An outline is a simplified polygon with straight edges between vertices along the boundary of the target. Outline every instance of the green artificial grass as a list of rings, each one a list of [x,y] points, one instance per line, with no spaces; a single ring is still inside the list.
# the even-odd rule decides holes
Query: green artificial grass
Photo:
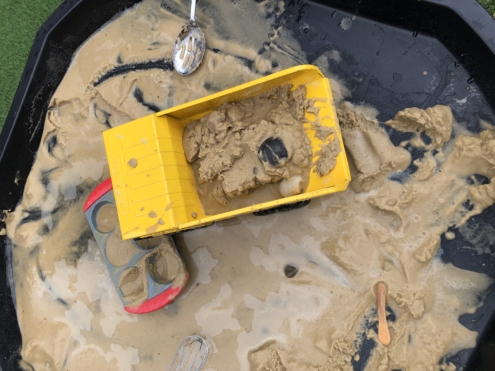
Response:
[[[18,84],[33,41],[38,29],[46,19],[62,2],[62,0],[0,0],[0,132],[3,126]],[[491,14],[495,16],[495,0],[478,0],[481,5]]]
[[[478,0],[479,3],[494,17],[495,17],[495,0]]]
[[[62,0],[0,0],[0,130],[2,129],[26,62],[31,47],[37,31],[46,19],[62,2]]]

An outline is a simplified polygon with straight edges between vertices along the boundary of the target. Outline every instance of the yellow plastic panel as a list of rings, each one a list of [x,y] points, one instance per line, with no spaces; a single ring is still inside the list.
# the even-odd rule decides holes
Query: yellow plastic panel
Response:
[[[319,108],[319,121],[321,125],[334,128],[336,134],[341,145],[342,150],[336,159],[337,163],[334,169],[328,174],[320,178],[317,173],[313,171],[310,174],[309,184],[305,194],[324,188],[333,187],[337,187],[344,182],[347,186],[346,179],[350,180],[350,174],[346,154],[344,148],[340,129],[328,79],[323,78],[307,85],[307,99],[316,99],[315,106]],[[314,157],[313,162],[317,160],[321,141],[316,137],[315,132],[309,124],[305,128],[306,133],[311,141]],[[306,113],[306,116],[310,122],[316,120],[315,115]],[[332,191],[334,193],[337,189]]]
[[[211,95],[206,97],[171,108],[157,113],[157,117],[165,115],[176,118],[185,124],[198,119],[214,110],[221,105],[228,102],[244,99],[255,96],[272,89],[277,86],[289,83],[293,84],[294,88],[302,84],[306,84],[320,80],[325,77],[317,67],[310,65],[304,65],[293,67],[250,82]]]
[[[199,218],[204,216],[195,185],[192,169],[186,160],[182,147],[182,136],[184,125],[171,117],[150,115],[142,119],[105,131],[103,135],[107,154],[123,239],[135,238],[158,233],[168,233],[178,229],[178,225],[192,219],[191,213],[195,212]]]

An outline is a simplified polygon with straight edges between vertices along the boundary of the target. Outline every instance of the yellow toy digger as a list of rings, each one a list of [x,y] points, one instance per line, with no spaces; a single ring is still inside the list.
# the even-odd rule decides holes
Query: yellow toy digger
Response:
[[[105,131],[103,135],[111,178],[99,185],[88,198],[84,210],[126,309],[133,313],[144,313],[161,308],[171,302],[188,281],[170,276],[157,280],[157,265],[166,250],[170,252],[171,243],[162,236],[209,225],[217,221],[248,213],[263,213],[267,211],[290,209],[292,205],[304,205],[306,200],[346,189],[350,180],[350,173],[334,106],[329,82],[317,67],[303,64],[212,95],[156,113]],[[206,214],[200,200],[192,167],[186,158],[182,144],[182,138],[186,125],[208,114],[223,104],[253,97],[285,84],[291,84],[293,89],[305,84],[308,99],[318,99],[318,117],[313,113],[306,112],[306,120],[311,123],[317,120],[319,124],[333,129],[338,139],[341,149],[336,158],[336,165],[327,175],[320,176],[311,170],[308,186],[303,193],[212,215]],[[107,242],[118,231],[118,237],[135,247],[128,262],[118,267],[108,259]],[[304,124],[304,130],[309,137],[315,162],[319,153],[321,142],[312,126]],[[100,228],[98,216],[104,206],[113,207],[113,224],[113,228]],[[130,279],[139,274],[143,274],[142,283],[148,294],[136,300]],[[154,238],[155,243],[147,244],[140,243],[141,238]],[[161,259],[161,268],[171,271],[168,261]],[[179,271],[184,271],[183,263],[178,259]],[[136,270],[141,261],[141,268]]]

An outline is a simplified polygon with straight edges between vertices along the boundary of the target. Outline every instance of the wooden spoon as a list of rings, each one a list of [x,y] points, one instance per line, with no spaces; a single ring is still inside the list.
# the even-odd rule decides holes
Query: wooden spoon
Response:
[[[386,305],[387,287],[384,282],[378,282],[376,286],[375,292],[377,305],[378,319],[378,340],[384,345],[388,345],[391,340],[386,317]]]

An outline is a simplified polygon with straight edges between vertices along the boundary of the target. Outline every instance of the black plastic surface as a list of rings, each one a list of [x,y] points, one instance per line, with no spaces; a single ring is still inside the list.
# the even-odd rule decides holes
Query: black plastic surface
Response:
[[[285,212],[300,208],[306,206],[310,203],[311,200],[304,200],[299,202],[291,203],[259,211],[253,213],[253,215],[258,216],[264,216],[282,212]]]
[[[383,121],[393,116],[398,110],[411,106],[427,107],[437,104],[446,104],[452,107],[456,119],[471,130],[479,130],[479,118],[495,123],[495,21],[473,0],[334,0],[311,2],[300,0],[287,0],[280,24],[294,32],[311,64],[325,51],[338,50],[343,59],[338,63],[328,58],[331,71],[351,89],[353,102],[368,102],[380,111],[379,119]],[[138,2],[121,0],[76,0],[64,2],[39,30],[0,139],[0,209],[13,209],[19,200],[39,144],[48,102],[68,67],[73,53],[92,33],[118,13]],[[495,292],[492,286],[482,307],[475,314],[462,316],[460,320],[466,327],[480,332],[477,349],[462,351],[449,359],[462,369],[465,364],[469,370],[495,370]],[[6,257],[10,254],[4,237],[0,237],[0,246],[2,261],[0,271],[0,365],[3,370],[17,370],[21,340],[6,274]],[[470,244],[460,236],[453,241],[442,241],[442,259],[462,268],[483,272],[495,279],[495,247],[487,238],[486,245],[490,253],[478,254],[461,247]],[[492,207],[470,221],[474,226],[495,225],[495,208]],[[372,345],[368,344],[360,361],[354,363],[355,370],[361,370]],[[352,27],[345,31],[338,26],[344,17],[352,17]],[[393,139],[397,142],[402,139],[394,133]]]
[[[281,138],[275,137],[270,137],[263,142],[258,150],[258,157],[262,163],[268,163],[270,166],[277,167],[286,162],[288,158],[288,152],[286,147],[284,143]],[[253,168],[253,173],[255,170]]]

